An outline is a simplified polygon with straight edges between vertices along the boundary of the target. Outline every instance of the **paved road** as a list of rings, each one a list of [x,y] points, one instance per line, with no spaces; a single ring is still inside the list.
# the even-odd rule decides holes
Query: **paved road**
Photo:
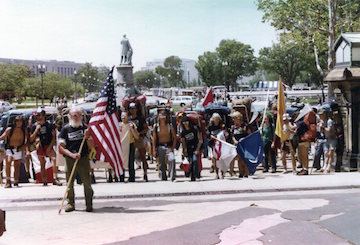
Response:
[[[86,213],[83,199],[77,202],[77,211],[70,213],[57,214],[59,201],[16,202],[11,205],[6,204],[7,216],[7,231],[0,240],[0,244],[104,244],[108,243],[121,244],[339,244],[360,243],[360,213],[358,206],[360,199],[360,189],[351,190],[333,190],[238,194],[141,198],[113,199],[97,200],[94,204],[95,209],[94,213]]]
[[[105,183],[104,172],[99,169],[96,173],[98,183],[93,186],[95,192],[94,213],[86,213],[84,203],[82,186],[75,185],[77,212],[56,214],[66,187],[49,186],[45,187],[33,183],[22,184],[20,188],[5,189],[0,187],[0,208],[7,210],[7,232],[0,239],[0,244],[103,244],[111,243],[122,244],[302,244],[360,244],[360,212],[358,206],[360,195],[360,173],[315,174],[307,176],[299,176],[281,173],[281,169],[275,174],[258,172],[249,178],[241,179],[227,175],[224,180],[214,180],[214,174],[209,173],[210,161],[204,159],[204,169],[201,182],[190,182],[179,169],[177,182],[160,182],[153,164],[149,175],[150,183],[142,182],[142,170],[137,170],[137,183]]]

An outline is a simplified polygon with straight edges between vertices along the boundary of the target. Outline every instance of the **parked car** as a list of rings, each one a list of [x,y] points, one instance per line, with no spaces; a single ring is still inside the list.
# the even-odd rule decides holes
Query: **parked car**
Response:
[[[98,96],[94,93],[89,94],[88,96],[86,96],[84,100],[86,101],[84,102],[94,102],[98,100]]]
[[[161,97],[155,96],[151,94],[145,94],[146,98],[146,105],[166,105],[167,103],[167,99],[165,99]]]
[[[9,111],[10,110],[16,109],[16,106],[5,101],[0,101],[0,115],[1,115],[5,112]]]
[[[170,102],[172,106],[186,106],[184,105],[191,106],[193,103],[192,96],[176,96],[171,98]]]

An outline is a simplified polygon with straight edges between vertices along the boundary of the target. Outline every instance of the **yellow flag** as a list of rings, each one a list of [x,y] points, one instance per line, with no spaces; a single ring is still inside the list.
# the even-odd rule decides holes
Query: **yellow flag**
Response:
[[[283,114],[286,113],[285,99],[284,94],[282,82],[281,78],[280,78],[278,86],[278,97],[277,108],[278,112],[277,117],[275,134],[280,137],[280,138],[282,142],[288,139],[288,135],[284,133],[283,126],[284,122],[283,121]]]

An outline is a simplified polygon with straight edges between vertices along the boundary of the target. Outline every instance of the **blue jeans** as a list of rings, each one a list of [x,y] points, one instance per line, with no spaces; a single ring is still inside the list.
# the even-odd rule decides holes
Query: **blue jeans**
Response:
[[[318,139],[316,149],[315,147],[315,152],[313,164],[313,168],[320,169],[321,167],[320,161],[322,156],[324,161],[324,150],[326,142],[326,139]]]

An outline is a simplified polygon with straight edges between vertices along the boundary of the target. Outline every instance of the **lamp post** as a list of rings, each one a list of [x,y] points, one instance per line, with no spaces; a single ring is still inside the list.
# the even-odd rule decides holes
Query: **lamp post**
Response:
[[[187,82],[188,86],[190,82],[190,71],[191,70],[187,69]]]
[[[46,69],[46,66],[44,65],[45,64],[41,65],[39,63],[38,68],[41,78],[41,82],[42,98],[42,107],[44,107],[44,90],[43,77],[45,73]]]
[[[75,96],[74,100],[75,98],[75,103],[77,103],[77,78],[76,80],[77,72],[75,68],[74,73],[74,79],[75,87],[75,91],[74,98]]]
[[[228,64],[228,62],[227,61],[223,61],[222,64],[224,72],[224,78],[225,92],[225,96],[224,100],[226,101],[226,98],[227,94],[226,94],[228,89],[228,85],[226,77],[226,67]]]
[[[83,72],[81,76],[82,82],[81,80],[84,91],[84,99],[85,97],[85,75]]]

